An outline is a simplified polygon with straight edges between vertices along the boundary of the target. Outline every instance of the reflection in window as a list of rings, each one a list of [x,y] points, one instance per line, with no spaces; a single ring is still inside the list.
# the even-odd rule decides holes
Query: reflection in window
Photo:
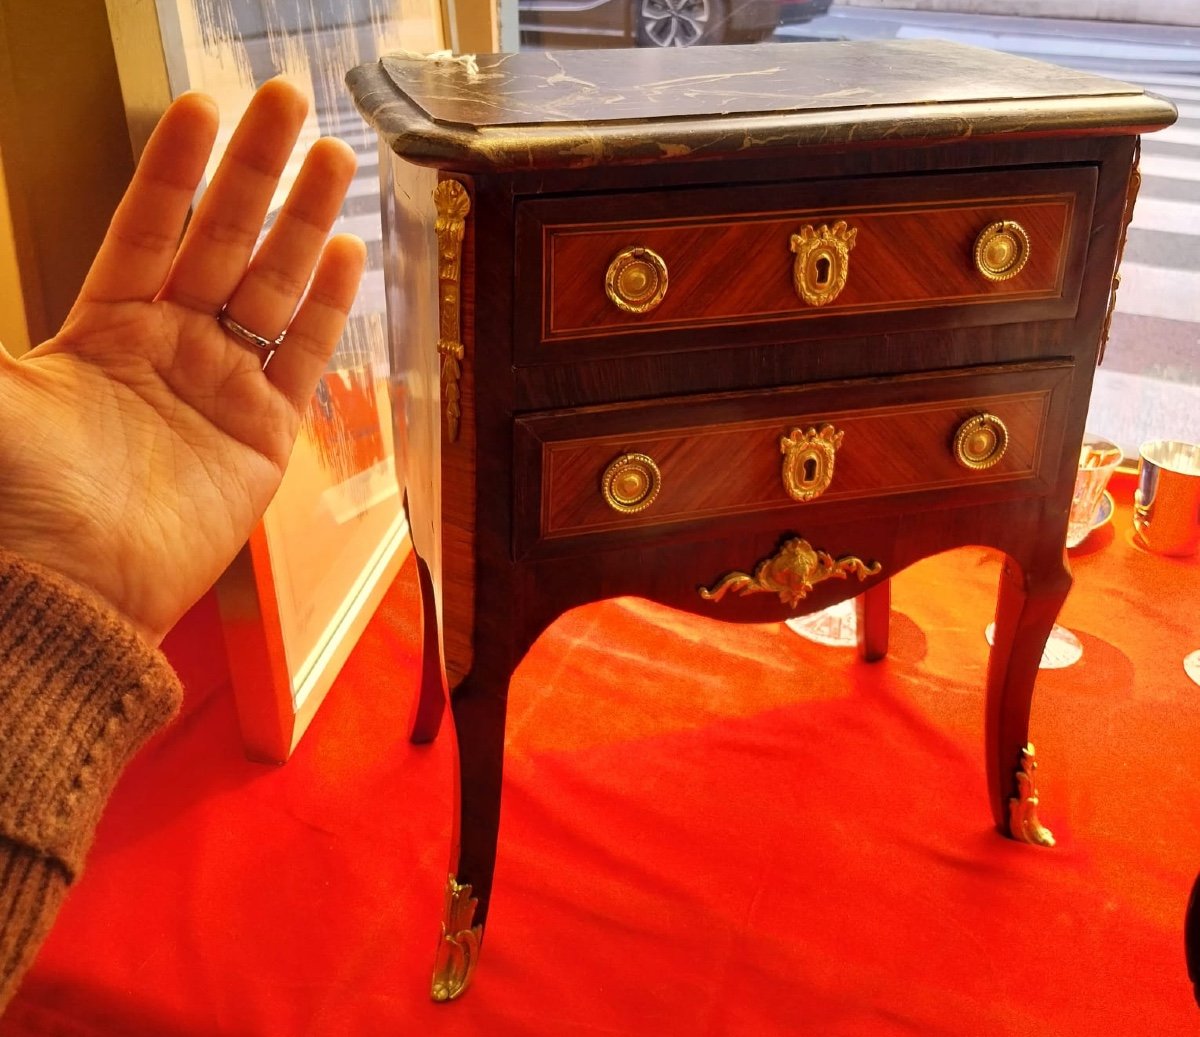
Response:
[[[1028,17],[889,9],[882,0],[850,0],[832,5],[826,0],[518,0],[521,45],[526,48],[622,46],[676,46],[768,40],[801,44],[817,40],[942,38],[1012,53],[1133,83],[1173,100],[1181,113],[1177,125],[1144,138],[1141,166],[1143,181],[1124,255],[1121,284],[1104,363],[1097,373],[1089,425],[1094,432],[1116,440],[1131,459],[1142,441],[1163,437],[1200,440],[1200,9],[1189,15],[1174,6],[1172,17],[1190,19],[1192,26],[1052,19],[1035,15],[1045,5],[1027,0]],[[1155,4],[1137,5],[1144,18],[1155,18]]]

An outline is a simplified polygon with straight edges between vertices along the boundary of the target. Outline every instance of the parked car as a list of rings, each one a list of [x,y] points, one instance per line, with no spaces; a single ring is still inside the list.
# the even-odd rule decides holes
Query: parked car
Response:
[[[519,0],[519,25],[522,42],[542,45],[680,47],[709,44],[757,42],[770,36],[782,22],[804,22],[827,12],[832,0]]]

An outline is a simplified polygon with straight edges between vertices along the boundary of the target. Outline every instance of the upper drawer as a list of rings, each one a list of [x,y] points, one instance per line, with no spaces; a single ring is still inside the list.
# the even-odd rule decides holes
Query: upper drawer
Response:
[[[518,255],[522,271],[540,272],[538,304],[518,308],[517,361],[552,362],[579,356],[682,349],[728,342],[733,326],[775,324],[774,334],[824,336],[944,324],[979,324],[1075,315],[1096,181],[1094,166],[746,186],[525,201],[518,208]]]

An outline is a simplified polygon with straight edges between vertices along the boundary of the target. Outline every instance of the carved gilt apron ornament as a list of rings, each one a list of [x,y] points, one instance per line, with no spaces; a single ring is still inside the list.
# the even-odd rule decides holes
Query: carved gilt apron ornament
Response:
[[[726,574],[711,589],[701,587],[698,592],[704,600],[719,601],[730,588],[741,595],[761,592],[777,594],[781,602],[793,608],[806,598],[816,584],[832,578],[845,579],[852,573],[861,581],[880,572],[883,566],[877,562],[869,564],[852,555],[835,560],[829,553],[815,548],[803,538],[793,538],[786,541],[775,555],[761,562],[755,569],[753,575],[738,571]]]
[[[844,432],[827,423],[818,430],[812,427],[805,431],[795,427],[790,434],[780,437],[780,451],[784,455],[782,478],[785,489],[793,499],[804,502],[816,499],[829,487],[833,479],[836,452],[843,442]]]
[[[793,264],[793,281],[796,292],[805,303],[814,306],[823,306],[835,300],[847,283],[849,268],[849,254],[856,242],[858,228],[850,228],[845,221],[837,221],[832,228],[824,224],[817,228],[806,224],[798,234],[792,234],[789,247],[796,257]]]
[[[459,383],[465,351],[461,338],[460,313],[461,247],[465,232],[465,221],[470,208],[470,199],[462,184],[452,179],[439,182],[433,193],[437,216],[435,227],[438,245],[439,305],[439,330],[438,353],[443,359],[441,374],[442,394],[445,405],[448,440],[457,441],[461,411]]]

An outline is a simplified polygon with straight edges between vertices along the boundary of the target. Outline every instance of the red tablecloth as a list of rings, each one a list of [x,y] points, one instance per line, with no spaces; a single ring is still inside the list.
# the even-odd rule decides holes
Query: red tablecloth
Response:
[[[999,556],[982,549],[963,549],[923,562],[894,578],[891,656],[874,667],[856,662],[853,651],[814,646],[778,625],[740,627],[683,615],[634,599],[602,603],[567,614],[537,644],[513,680],[500,859],[484,955],[471,992],[451,1006],[428,1003],[427,989],[445,882],[452,781],[450,741],[413,748],[404,731],[415,681],[417,604],[411,561],[362,640],[292,762],[275,770],[242,759],[231,698],[216,667],[216,613],[202,602],[169,642],[190,689],[185,716],[128,771],[104,821],[88,869],[0,1029],[0,1034],[122,1037],[356,1035],[714,1035],[970,1035],[1194,1035],[1200,1021],[1184,968],[1181,918],[1200,861],[1200,689],[1183,674],[1182,656],[1200,646],[1200,563],[1154,557],[1131,545],[1127,506],[1074,555],[1076,585],[1061,618],[1085,646],[1079,665],[1042,675],[1033,708],[1043,819],[1060,840],[1053,851],[1014,844],[990,829],[982,761],[982,689]]]

